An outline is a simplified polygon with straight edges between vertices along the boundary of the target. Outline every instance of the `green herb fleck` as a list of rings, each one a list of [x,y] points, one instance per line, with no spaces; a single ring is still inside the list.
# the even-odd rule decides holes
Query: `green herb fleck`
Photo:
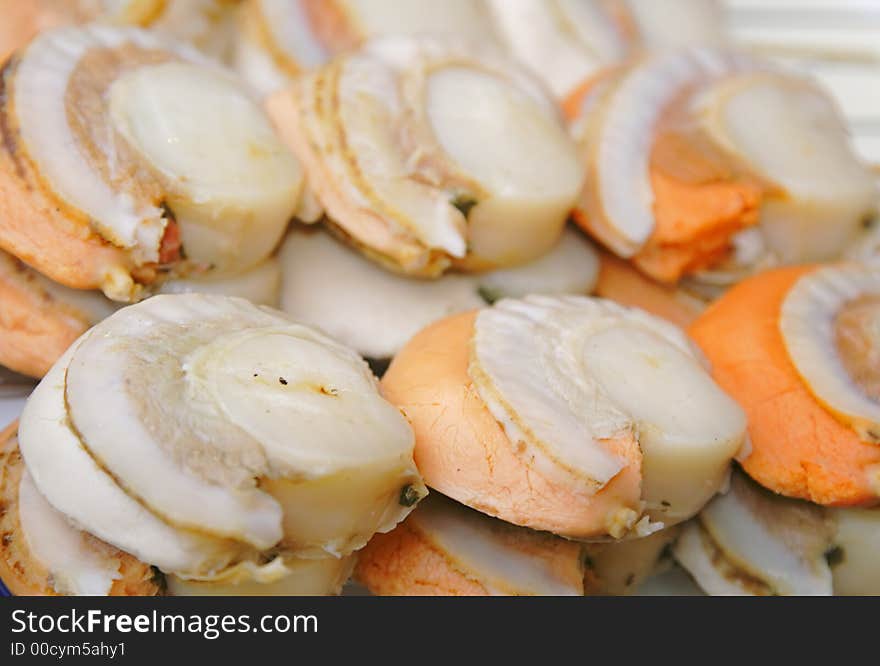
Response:
[[[825,552],[825,558],[829,566],[834,567],[844,562],[845,558],[845,553],[842,547],[838,546],[834,546],[829,550]]]
[[[461,212],[463,216],[467,219],[472,208],[477,205],[478,201],[470,195],[464,194],[459,194],[451,201],[451,205]]]
[[[151,566],[152,576],[151,582],[158,588],[158,592],[161,596],[167,593],[167,579],[163,572],[155,566]]]
[[[502,294],[488,287],[484,286],[480,286],[478,289],[478,294],[487,304],[491,305],[502,298]]]
[[[372,371],[377,377],[381,378],[387,370],[390,364],[390,358],[377,358],[367,357],[367,361]]]
[[[419,501],[420,497],[419,493],[413,486],[408,484],[401,489],[399,499],[399,505],[406,507],[410,507],[414,505]]]

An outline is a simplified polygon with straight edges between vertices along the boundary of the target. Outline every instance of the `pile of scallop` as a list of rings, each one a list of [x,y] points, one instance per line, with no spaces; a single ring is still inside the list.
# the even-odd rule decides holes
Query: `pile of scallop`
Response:
[[[878,171],[857,156],[837,103],[812,79],[738,48],[727,35],[720,5],[702,0],[104,0],[0,2],[0,366],[38,381],[18,421],[0,435],[0,581],[15,595],[337,595],[349,581],[380,595],[596,595],[699,589],[709,594],[787,595],[880,594],[880,255]]]

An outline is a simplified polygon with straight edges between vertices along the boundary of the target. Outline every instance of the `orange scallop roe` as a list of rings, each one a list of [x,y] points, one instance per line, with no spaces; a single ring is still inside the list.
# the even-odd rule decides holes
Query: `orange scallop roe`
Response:
[[[24,158],[18,155],[15,147],[7,142],[8,134],[0,116],[0,163],[0,248],[19,258],[53,280],[69,287],[81,289],[101,289],[107,268],[117,266],[131,270],[134,264],[125,251],[100,237],[82,216],[70,214],[49,194],[44,191],[37,175],[32,172]],[[2,105],[2,85],[0,85],[0,105]]]
[[[731,238],[737,233],[758,223],[762,191],[756,184],[740,180],[696,183],[685,182],[672,177],[657,169],[651,168],[651,181],[654,194],[653,206],[655,225],[652,235],[632,260],[638,268],[656,280],[667,283],[675,283],[683,277],[711,267],[723,261],[731,251]]]
[[[654,199],[652,206],[655,224],[651,235],[632,260],[639,269],[657,281],[673,284],[685,276],[708,268],[724,260],[731,252],[731,238],[738,232],[757,224],[763,195],[763,186],[749,179],[735,175],[709,146],[701,146],[696,136],[682,136],[675,132],[664,132],[656,137],[651,153],[649,173]],[[584,101],[603,76],[599,75],[591,79],[574,91],[562,105],[570,122],[580,115]],[[590,234],[596,222],[590,219],[587,206],[582,204],[572,213],[576,223]]]
[[[730,290],[704,313],[690,328],[690,333],[711,361],[714,378],[744,409],[748,417],[752,451],[742,466],[751,477],[767,488],[781,494],[825,505],[845,506],[876,504],[880,498],[880,446],[863,442],[852,428],[840,422],[818,402],[801,378],[786,349],[779,324],[781,308],[785,298],[798,279],[814,270],[815,266],[800,266],[769,271],[748,279]]]
[[[461,503],[510,523],[574,538],[602,536],[617,528],[613,519],[624,509],[640,511],[641,477],[641,451],[633,434],[614,440],[604,440],[599,443],[626,462],[625,467],[598,492],[594,493],[587,485],[548,479],[518,456],[512,443],[480,397],[468,373],[469,353],[476,313],[469,312],[442,320],[419,332],[394,359],[382,380],[382,390],[388,400],[401,408],[413,427],[416,438],[414,459],[428,486]]]

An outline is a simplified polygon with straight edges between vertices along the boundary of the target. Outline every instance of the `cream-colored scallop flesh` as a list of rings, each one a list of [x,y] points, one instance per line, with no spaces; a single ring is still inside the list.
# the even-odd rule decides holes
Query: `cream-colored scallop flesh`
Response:
[[[167,0],[100,0],[99,4],[103,12],[103,18],[113,22],[129,25],[147,25],[164,11]]]
[[[595,288],[599,271],[599,257],[592,243],[581,233],[571,228],[566,228],[558,243],[545,255],[533,261],[516,267],[499,269],[475,276],[483,295],[494,301],[501,298],[517,298],[532,294],[574,294],[587,295]]]
[[[450,256],[462,256],[466,253],[464,216],[450,204],[452,195],[438,190],[407,168],[393,136],[398,123],[399,100],[389,72],[369,59],[352,56],[301,76],[296,82],[294,91],[273,96],[268,107],[306,167],[310,184],[328,219],[368,255],[402,272],[435,277],[450,265]],[[307,196],[299,212],[315,219]],[[363,157],[350,147],[361,144],[366,149]],[[363,76],[346,76],[352,68],[362,72]],[[293,123],[288,120],[291,113],[297,118]],[[382,93],[370,92],[378,85]],[[353,86],[342,85],[349,78]]]
[[[143,4],[150,5],[157,1],[160,5],[151,17],[144,10],[140,15],[147,18],[145,23],[142,19],[138,24],[145,25],[151,30],[162,32],[170,35],[176,40],[190,44],[202,52],[224,64],[230,61],[236,32],[236,20],[240,9],[238,0],[231,2],[227,0],[189,0],[182,2],[178,0],[142,0]],[[133,0],[136,5],[139,0]]]
[[[405,464],[413,443],[412,434],[397,410],[378,395],[375,380],[368,368],[353,352],[304,327],[289,324],[257,332],[245,330],[220,337],[190,355],[183,368],[200,390],[209,390],[231,421],[260,441],[273,466],[297,479],[318,479],[343,471],[386,462]],[[276,371],[269,381],[253,381],[248,369],[262,375]],[[268,407],[273,418],[265,418]]]
[[[643,498],[651,518],[668,525],[692,516],[725,482],[730,462],[745,440],[745,416],[735,403],[712,382],[695,348],[677,327],[636,309],[622,307],[610,301],[580,297],[528,297],[520,301],[504,300],[477,315],[469,373],[480,396],[502,426],[518,453],[544,475],[598,491],[626,465],[601,443],[631,433],[638,439],[643,457]]]
[[[714,596],[742,596],[754,594],[758,591],[765,594],[766,588],[762,582],[740,577],[733,566],[726,563],[719,551],[706,534],[696,519],[683,525],[681,534],[673,547],[673,553],[676,560],[702,592]]]
[[[313,32],[301,2],[291,2],[287,0],[257,0],[256,4],[259,8],[265,26],[272,34],[274,45],[290,56],[292,64],[305,70],[320,66],[325,62],[330,55]]]
[[[201,55],[185,46],[173,44],[158,35],[141,30],[95,25],[85,27],[63,28],[46,31],[33,40],[21,53],[7,91],[13,106],[22,145],[47,186],[65,203],[87,215],[102,235],[117,245],[132,250],[136,259],[142,262],[157,261],[166,222],[155,202],[115,188],[110,182],[126,175],[114,172],[115,137],[110,129],[104,132],[100,148],[106,155],[109,178],[100,172],[78,148],[79,138],[72,124],[67,101],[72,78],[83,59],[93,53],[130,47],[195,63],[208,63]],[[91,118],[91,124],[110,123],[106,118]]]
[[[316,326],[334,338],[369,358],[382,359],[393,357],[415,333],[432,323],[452,314],[482,307],[486,298],[517,297],[532,293],[552,294],[559,293],[586,294],[593,289],[598,272],[598,256],[589,241],[581,234],[569,228],[555,248],[539,260],[516,267],[474,275],[448,274],[434,280],[411,279],[385,270],[325,234],[294,230],[289,233],[278,256],[284,270],[281,308],[302,322]]]
[[[287,122],[289,139],[307,168],[310,181],[331,222],[342,229],[365,253],[405,273],[435,277],[457,259],[466,271],[520,264],[542,255],[556,243],[579,188],[583,170],[551,100],[529,75],[492,52],[429,39],[389,38],[369,42],[361,51],[343,56],[298,80],[295,101],[287,100],[287,113],[299,114],[295,123]],[[524,166],[526,159],[544,161],[543,170]],[[475,151],[466,145],[473,140],[485,144],[484,151]],[[270,105],[276,114],[284,113],[284,101]],[[508,125],[508,134],[502,137],[495,127],[500,123]],[[530,156],[515,146],[533,146]],[[470,96],[469,104],[460,104],[461,96]],[[509,132],[515,133],[517,141],[509,141]]]
[[[308,17],[301,2],[286,0],[251,0],[241,10],[241,24],[235,37],[234,58],[236,69],[260,94],[266,95],[288,86],[293,72],[310,69],[323,65],[330,55],[313,30]]]
[[[658,570],[665,549],[678,537],[680,528],[676,526],[660,530],[644,537],[604,543],[584,544],[588,567],[597,580],[597,589],[586,591],[609,595],[623,595],[637,593],[640,585]]]
[[[717,0],[665,0],[661,3],[654,0],[626,0],[627,9],[639,33],[638,37],[642,48],[648,51],[671,50],[695,46],[722,47],[729,41],[726,32],[724,9]]]
[[[36,488],[26,469],[21,478],[19,489],[19,516],[23,535],[33,556],[49,573],[53,590],[59,594],[79,596],[104,596],[108,594],[115,579],[119,578],[120,561],[106,552],[100,551],[87,541],[86,534],[70,523],[66,516],[54,509]]]
[[[500,33],[507,46],[519,60],[545,81],[555,95],[562,98],[606,63],[619,61],[624,57],[626,45],[610,14],[595,2],[579,0],[488,0]]]
[[[779,326],[786,349],[793,364],[811,393],[840,420],[852,426],[863,440],[873,442],[880,441],[880,403],[861,390],[849,373],[838,352],[835,332],[837,316],[847,305],[864,297],[880,299],[880,268],[855,263],[822,267],[800,278],[786,296],[781,308]],[[866,329],[874,349],[880,348],[880,302],[877,303]]]
[[[236,549],[226,544],[195,533],[175,529],[161,520],[117,485],[113,477],[97,463],[70,425],[65,402],[65,373],[72,357],[81,342],[82,337],[57,361],[30,396],[23,411],[19,427],[19,446],[29,472],[39,492],[54,508],[90,534],[163,570],[204,574],[224,568],[236,556]]]
[[[382,359],[392,357],[418,331],[433,322],[455,313],[478,308],[484,304],[471,277],[463,275],[446,275],[431,281],[408,278],[387,271],[322,232],[303,232],[294,230],[289,233],[279,254],[283,272],[282,309],[302,322],[316,326],[344,344],[371,358]]]
[[[257,307],[241,299],[204,295],[158,296],[123,310],[98,325],[80,346],[67,372],[66,394],[70,421],[93,456],[114,475],[125,490],[173,526],[246,543],[262,551],[285,539],[304,552],[343,555],[363,545],[375,531],[389,529],[405,516],[425,490],[412,461],[413,435],[402,415],[379,396],[376,382],[365,363],[353,352],[276,311]],[[310,533],[308,527],[322,522],[295,519],[303,509],[295,501],[310,491],[319,495],[324,483],[331,484],[337,503],[323,503],[325,521],[354,530],[346,533]],[[332,479],[346,472],[354,478],[347,486],[332,486]],[[365,519],[354,524],[345,518],[351,510]],[[399,502],[405,488],[413,502]]]
[[[116,128],[154,168],[167,191],[166,202],[180,225],[183,244],[189,259],[212,267],[215,271],[233,273],[253,267],[271,254],[296,210],[304,175],[297,161],[279,139],[256,102],[247,95],[238,81],[224,72],[178,61],[136,68],[114,81],[109,92],[111,115]]]
[[[279,67],[273,59],[272,54],[242,29],[238,29],[236,37],[233,54],[233,66],[236,71],[258,96],[265,97],[286,87],[290,83],[288,75]]]
[[[254,267],[239,274],[217,276],[209,272],[198,276],[192,275],[186,278],[173,278],[163,283],[158,291],[162,294],[179,294],[192,293],[215,294],[244,298],[255,304],[277,307],[279,303],[281,283],[281,265],[277,257],[269,257]]]
[[[654,196],[650,178],[650,158],[658,124],[667,108],[688,90],[733,72],[756,69],[757,65],[747,56],[708,49],[693,48],[646,57],[624,71],[597,109],[591,112],[597,115],[589,124],[588,136],[580,138],[587,144],[588,178],[587,195],[596,201],[587,207],[593,217],[592,223],[601,240],[619,256],[630,257],[638,252],[654,231]]]
[[[738,474],[732,477],[729,491],[713,500],[674,548],[675,556],[692,574],[700,585],[711,594],[831,595],[832,591],[832,574],[825,557],[833,535],[833,529],[820,508],[795,500],[775,496]]]
[[[354,55],[341,62],[337,80],[338,114],[338,128],[328,127],[329,131],[342,133],[341,149],[352,163],[342,176],[360,190],[358,197],[365,197],[365,203],[378,206],[380,211],[390,214],[395,223],[401,225],[427,247],[441,249],[453,257],[464,257],[467,243],[464,234],[464,217],[451,204],[454,195],[428,177],[420,177],[401,141],[410,111],[400,94],[398,76],[385,60],[368,55]]]
[[[583,595],[583,572],[579,548],[556,536],[511,525],[437,495],[431,495],[411,516],[407,523],[448,559],[451,564],[469,579],[477,581],[493,594],[504,595],[576,596]]]
[[[639,442],[643,456],[643,475],[642,496],[654,520],[673,524],[692,517],[726,482],[730,462],[745,443],[746,417],[735,402],[715,384],[695,350],[670,343],[670,335],[659,335],[645,323],[639,326],[612,324],[585,339],[582,362],[607,397],[627,413],[637,425]]]
[[[410,0],[406,3],[395,0],[340,0],[353,29],[362,40],[390,36],[413,36],[426,35],[437,38],[454,38],[477,44],[493,43],[494,38],[493,26],[481,2],[470,0],[446,0],[441,3],[430,0]]]
[[[779,258],[769,247],[761,226],[752,226],[739,231],[729,237],[730,248],[727,258],[720,263],[683,278],[681,283],[685,288],[690,290],[703,301],[705,305],[719,299],[728,288],[761,271],[779,267]]]
[[[842,258],[848,261],[854,261],[872,265],[880,265],[880,210],[878,210],[871,216],[871,220],[859,235],[854,243],[848,247]]]
[[[545,3],[551,7],[555,6],[562,33],[571,33],[586,47],[606,64],[621,62],[625,58],[629,49],[618,18],[601,2],[578,0],[555,0]],[[583,75],[578,83],[582,82],[587,77]],[[592,72],[584,72],[585,75]]]
[[[843,119],[830,97],[813,83],[790,75],[753,72],[722,79],[700,93],[695,103],[703,126],[714,141],[753,173],[781,191],[783,196],[770,196],[761,211],[761,229],[768,245],[785,263],[835,260],[856,238],[864,220],[875,208],[878,198],[878,187],[870,170],[855,154]]]
[[[228,426],[210,397],[202,398],[190,388],[185,367],[186,357],[207,340],[222,338],[224,330],[213,321],[214,326],[202,326],[188,335],[181,328],[210,313],[210,309],[195,310],[178,320],[173,310],[164,315],[155,304],[173,297],[159,296],[144,302],[154,306],[139,312],[121,311],[95,328],[79,347],[67,370],[65,394],[70,422],[95,460],[109,471],[124,490],[165,521],[181,529],[200,530],[213,537],[240,540],[258,549],[267,549],[282,540],[281,508],[271,496],[258,488],[255,478],[261,449],[248,438],[249,450],[227,433]],[[214,471],[218,478],[204,478],[187,470],[186,465],[210,464],[209,454],[220,458],[219,467],[231,466],[233,459],[240,466],[234,482],[223,486],[219,470]],[[198,450],[189,445],[188,438],[211,441]],[[177,420],[177,437],[168,432]]]
[[[109,316],[119,308],[120,304],[107,298],[100,291],[71,289],[49,279],[36,271],[30,272],[47,293],[59,302],[74,308],[89,325],[93,325]]]
[[[486,192],[485,198],[478,200],[468,214],[470,244],[476,254],[500,265],[518,264],[533,259],[548,251],[558,239],[583,181],[583,171],[574,145],[558,118],[512,83],[492,73],[469,67],[451,65],[431,71],[426,86],[426,108],[431,129],[448,157]]]
[[[832,508],[828,510],[836,526],[834,544],[839,550],[838,563],[832,563],[832,574],[835,594],[844,595],[880,595],[880,570],[877,565],[877,555],[880,550],[880,511],[876,508],[869,509],[857,508]]]
[[[356,555],[343,558],[304,559],[292,557],[277,557],[266,565],[258,566],[251,562],[245,562],[229,569],[218,576],[196,579],[170,575],[166,577],[169,593],[174,596],[321,596],[338,594],[350,576]]]

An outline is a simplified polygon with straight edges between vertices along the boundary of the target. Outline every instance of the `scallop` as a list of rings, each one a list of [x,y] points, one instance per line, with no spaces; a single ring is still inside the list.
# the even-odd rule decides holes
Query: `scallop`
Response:
[[[623,595],[637,593],[643,583],[661,570],[668,560],[665,556],[667,550],[676,540],[680,532],[680,526],[673,526],[640,538],[604,543],[584,544],[588,569],[586,594]]]
[[[525,295],[529,293],[563,293],[584,294],[590,292],[595,284],[598,271],[598,257],[590,242],[576,231],[568,229],[554,248],[544,257],[521,266],[474,275],[449,274],[432,281],[413,279],[387,271],[324,233],[293,229],[288,235],[279,254],[284,270],[281,308],[305,323],[312,324],[370,359],[389,359],[415,334],[430,323],[452,314],[482,307],[487,299]]]
[[[834,547],[829,553],[835,594],[844,595],[880,595],[880,573],[877,566],[876,558],[880,548],[880,511],[876,508],[833,508],[828,511],[835,525]]]
[[[791,289],[782,304],[779,325],[783,340],[791,360],[810,392],[841,421],[852,426],[863,440],[869,442],[880,442],[880,407],[877,390],[877,355],[880,348],[880,269],[868,265],[845,264],[819,268],[800,278]]]
[[[223,72],[208,70],[188,63],[170,62],[137,68],[116,80],[109,89],[110,112],[115,128],[150,166],[165,187],[165,202],[180,225],[183,246],[191,260],[210,267],[217,273],[232,273],[253,267],[273,252],[296,208],[303,177],[297,162],[277,138],[272,127],[234,78]]]
[[[66,407],[64,403],[64,377],[66,368],[77,346],[75,343],[56,363],[30,396],[23,412],[19,432],[19,446],[36,488],[52,507],[98,538],[166,571],[201,572],[223,568],[232,560],[221,545],[191,532],[179,531],[168,525],[127,494],[106,471],[98,465],[66,422]],[[71,483],[71,479],[79,479],[79,484]]]
[[[218,575],[187,578],[176,575],[166,576],[167,590],[172,596],[321,596],[339,594],[352,571],[357,556],[351,555],[343,558],[326,558],[312,559],[291,557],[276,557],[267,564],[261,565],[248,561],[226,569]]]
[[[119,573],[120,561],[107,551],[96,548],[84,532],[78,529],[61,513],[54,509],[38,491],[29,473],[25,469],[20,480],[18,509],[22,533],[34,558],[49,572],[54,590],[61,594],[84,596],[107,595]]]
[[[387,271],[320,231],[292,230],[284,242],[280,254],[283,270],[282,309],[299,320],[317,327],[371,359],[386,359],[392,357],[421,328],[452,313],[480,308],[484,303],[472,276],[450,274],[431,281],[413,279]]]
[[[491,302],[503,298],[518,298],[533,294],[555,295],[560,294],[585,295],[591,293],[597,285],[599,274],[599,256],[594,246],[584,235],[573,229],[567,228],[557,244],[548,253],[533,261],[519,266],[491,271],[476,276],[481,294]]]
[[[81,28],[64,28],[43,32],[14,59],[7,71],[3,123],[17,133],[3,164],[3,186],[9,201],[0,241],[8,251],[33,259],[36,268],[58,282],[80,289],[100,288],[114,300],[134,301],[145,294],[143,285],[157,281],[164,272],[211,268],[218,272],[235,273],[255,266],[271,253],[298,205],[304,176],[297,162],[276,136],[267,119],[236,78],[193,49],[155,33],[129,28],[92,25]],[[60,249],[50,253],[36,238],[57,235]],[[29,216],[39,219],[39,232],[24,235],[18,227],[38,225]],[[179,247],[182,240],[187,261],[181,261]]]
[[[490,592],[497,594],[526,594],[548,596],[582,595],[582,567],[579,549],[575,544],[567,545],[557,537],[506,524],[438,496],[426,503],[422,510],[416,513],[409,525],[423,535],[429,542],[447,555],[454,566],[481,582]]]
[[[621,26],[617,24],[613,15],[600,2],[560,0],[489,0],[499,31],[512,52],[525,64],[542,77],[556,96],[562,97],[604,65],[622,60],[627,53],[628,45]]]
[[[744,444],[746,423],[741,409],[712,381],[697,350],[676,326],[642,312],[599,299],[530,296],[522,300],[504,300],[477,315],[468,372],[479,394],[506,433],[517,455],[542,475],[596,494],[631,463],[608,443],[635,436],[641,453],[642,508],[630,507],[624,530],[614,528],[614,537],[633,529],[645,534],[693,516],[726,482],[730,461]],[[646,529],[638,520],[643,513],[657,524]]]
[[[600,99],[590,107],[589,116],[575,123],[579,140],[586,153],[588,179],[581,206],[588,215],[590,230],[620,257],[632,257],[646,244],[654,229],[654,195],[650,179],[649,163],[658,125],[666,110],[686,92],[728,74],[758,67],[749,57],[727,52],[697,48],[659,54],[639,60],[609,82]]]
[[[355,576],[376,594],[404,594],[581,596],[584,592],[584,569],[581,545],[550,534],[512,525],[456,503],[441,495],[432,493],[405,522],[390,534],[377,537],[362,553]]]
[[[167,280],[160,287],[157,293],[166,294],[201,293],[227,295],[246,299],[256,304],[277,307],[279,303],[281,284],[281,263],[275,255],[264,260],[255,266],[243,272],[231,275],[217,275],[209,271],[201,275],[195,275]]]
[[[551,101],[530,77],[504,59],[462,45],[402,38],[377,41],[302,77],[293,91],[276,94],[269,102],[270,112],[306,169],[308,181],[328,219],[353,245],[384,265],[406,274],[435,277],[453,265],[466,270],[483,270],[525,263],[549,251],[558,241],[584,175],[575,151]]]
[[[344,562],[376,532],[391,530],[427,492],[412,461],[413,435],[402,414],[379,396],[376,381],[363,361],[348,349],[272,310],[230,297],[191,294],[156,297],[119,311],[82,337],[44,379],[25,409],[20,430],[21,449],[38,488],[54,507],[92,534],[192,585],[192,590],[266,584],[265,592],[298,590],[292,577],[308,578],[299,560],[334,560],[316,569],[334,592],[351,567]]]
[[[873,174],[855,154],[844,119],[827,93],[809,81],[792,75],[769,72],[752,72],[731,75],[706,87],[693,102],[699,119],[709,136],[747,171],[767,184],[769,189],[761,211],[761,233],[767,246],[783,264],[835,260],[855,239],[864,221],[875,208],[879,194]]]
[[[832,595],[832,575],[824,554],[831,548],[834,528],[820,508],[804,502],[777,497],[738,474],[733,476],[729,491],[713,500],[692,523],[688,524],[674,548],[675,557],[705,591],[714,595]]]

